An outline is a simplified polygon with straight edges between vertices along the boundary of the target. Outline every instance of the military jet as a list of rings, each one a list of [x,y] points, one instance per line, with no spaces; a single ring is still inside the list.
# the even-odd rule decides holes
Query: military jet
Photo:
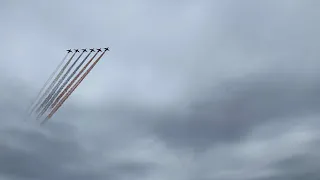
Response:
[[[69,53],[73,51],[70,49],[66,51]]]

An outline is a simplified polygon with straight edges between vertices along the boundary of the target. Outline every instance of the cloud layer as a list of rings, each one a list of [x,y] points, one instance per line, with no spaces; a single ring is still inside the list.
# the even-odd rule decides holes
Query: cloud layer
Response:
[[[150,1],[141,0],[133,2],[127,1],[80,1],[30,2],[4,1],[0,3],[0,18],[2,23],[0,49],[2,56],[0,62],[0,180],[49,179],[143,179],[206,180],[210,179],[237,180],[319,179],[319,128],[320,90],[318,60],[319,25],[316,21],[320,15],[317,9],[318,1],[224,1]],[[42,128],[33,120],[24,121],[25,110],[37,91],[63,56],[63,50],[69,48],[87,48],[110,46],[110,51],[51,120]]]

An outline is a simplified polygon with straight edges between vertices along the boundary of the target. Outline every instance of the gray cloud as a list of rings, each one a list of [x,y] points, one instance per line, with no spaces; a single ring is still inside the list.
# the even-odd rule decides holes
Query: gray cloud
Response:
[[[104,161],[99,157],[103,155],[98,151],[89,152],[77,138],[78,131],[74,126],[61,122],[53,122],[48,126],[41,127],[35,122],[29,121],[23,122],[25,114],[24,113],[26,102],[26,96],[13,96],[22,94],[22,90],[28,90],[26,84],[18,85],[25,88],[15,88],[19,81],[14,81],[14,84],[9,81],[1,81],[2,89],[2,93],[7,95],[0,98],[5,99],[5,103],[1,105],[1,116],[0,123],[2,126],[0,130],[0,176],[12,179],[68,179],[73,178],[82,179],[103,179],[108,178],[117,179],[121,179],[129,175],[133,178],[147,175],[149,171],[155,168],[155,164],[141,162],[137,160],[130,160],[120,159],[112,162],[100,163]],[[94,169],[93,165],[97,166]]]
[[[106,164],[101,165],[100,153],[97,154],[88,152],[75,137],[69,136],[74,134],[72,133],[63,131],[63,128],[68,126],[62,124],[60,125],[53,122],[49,129],[49,132],[44,133],[33,131],[28,131],[15,128],[1,130],[0,153],[0,170],[0,174],[6,177],[15,179],[68,179],[72,178],[83,179],[106,179],[104,178],[121,179],[129,175],[133,178],[147,175],[150,170],[155,166],[151,163],[145,163],[137,161],[123,160],[118,160],[115,162],[109,162],[106,159]],[[55,134],[58,132],[59,134],[70,135],[68,136],[62,136]],[[58,125],[59,129],[55,131],[54,129]],[[69,127],[66,131],[70,131]],[[97,167],[94,168],[95,163]]]
[[[248,0],[240,1],[141,1],[53,1],[32,1],[28,2],[10,1],[1,2],[0,57],[0,178],[11,179],[172,179],[272,180],[277,179],[317,179],[318,135],[319,84],[318,41],[319,25],[316,21],[320,14],[317,8],[318,1],[260,1]],[[25,108],[63,55],[60,49],[109,46],[111,50],[46,126],[40,127],[32,120],[23,122]]]
[[[283,118],[295,118],[293,117],[309,114],[316,114],[320,106],[320,101],[314,97],[319,97],[320,87],[317,78],[296,77],[293,74],[285,75],[278,73],[271,73],[261,75],[255,74],[256,77],[246,77],[236,82],[227,83],[230,90],[225,92],[213,94],[221,97],[206,97],[204,101],[194,102],[184,115],[164,117],[159,123],[156,130],[160,136],[167,140],[173,145],[184,145],[197,148],[206,147],[218,142],[239,141],[250,132],[250,130],[256,126]],[[227,88],[221,86],[222,90]]]

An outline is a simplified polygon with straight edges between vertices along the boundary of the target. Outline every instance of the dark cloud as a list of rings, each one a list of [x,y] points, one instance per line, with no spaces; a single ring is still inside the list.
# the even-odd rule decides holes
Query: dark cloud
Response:
[[[286,118],[290,119],[308,114],[317,114],[320,107],[320,100],[314,97],[320,96],[320,85],[317,81],[317,78],[297,77],[293,74],[269,73],[267,74],[255,74],[229,83],[225,83],[220,88],[220,93],[212,90],[213,93],[198,99],[206,99],[198,102],[193,102],[185,112],[174,116],[171,115],[165,116],[159,121],[156,127],[155,132],[172,146],[183,146],[195,148],[207,148],[218,143],[223,143],[241,140],[247,136],[255,126]],[[224,89],[230,90],[223,92]],[[229,88],[223,87],[228,85]]]
[[[5,131],[1,131],[1,136],[9,141],[13,142],[16,141],[21,142],[22,148],[14,147],[10,147],[10,143],[6,142],[1,143],[0,154],[1,163],[0,174],[10,177],[15,177],[21,179],[55,179],[84,178],[100,179],[103,177],[98,173],[93,171],[76,171],[68,170],[68,166],[73,166],[77,167],[86,166],[87,156],[86,152],[82,149],[76,141],[58,139],[53,137],[50,138],[43,134],[34,132],[26,132],[14,130],[9,130]],[[89,166],[87,168],[91,169]]]
[[[76,137],[70,137],[70,133],[64,132],[61,125],[59,129],[51,130],[51,134],[32,131],[27,131],[16,129],[1,130],[0,133],[2,141],[0,141],[0,174],[5,177],[20,179],[68,179],[72,178],[83,179],[105,179],[106,177],[114,179],[120,179],[129,175],[133,178],[148,175],[148,172],[155,167],[154,164],[141,162],[137,161],[135,162],[124,160],[119,160],[115,162],[110,162],[106,159],[105,166],[98,165],[98,168],[91,167],[96,163],[100,164],[101,159],[98,157],[103,155],[87,152],[75,138]],[[56,133],[69,134],[69,136],[60,136]],[[54,127],[57,123],[51,122],[53,124],[48,127]],[[96,158],[98,161],[94,161]]]
[[[314,180],[319,179],[320,175],[318,168],[319,166],[319,157],[316,155],[309,152],[308,154],[303,154],[290,157],[284,159],[271,165],[273,169],[274,168],[281,172],[281,173],[272,177],[266,178],[261,179],[263,180],[297,180],[301,179]]]
[[[24,84],[20,84],[21,89],[14,86],[20,81],[1,81],[2,89],[1,98],[6,99],[0,108],[1,119],[0,123],[2,126],[0,130],[0,175],[9,179],[68,179],[72,178],[81,179],[103,179],[107,178],[116,179],[121,179],[129,175],[133,178],[148,175],[148,172],[155,168],[155,164],[151,163],[123,159],[111,162],[106,158],[106,162],[101,165],[102,157],[101,151],[87,151],[77,136],[79,132],[74,126],[63,122],[51,122],[46,126],[39,126],[38,123],[31,119],[26,122],[23,122],[25,114],[26,96],[19,96],[23,91],[29,88]],[[92,167],[96,162],[99,165]],[[107,140],[112,141],[112,139]]]
[[[109,162],[109,164],[107,159],[104,166],[97,168],[91,167],[96,163],[101,163],[92,161],[102,154],[93,154],[85,151],[78,141],[70,137],[65,140],[60,138],[52,137],[46,135],[42,133],[30,132],[26,132],[19,130],[8,130],[6,131],[0,131],[1,138],[11,142],[1,142],[0,149],[0,175],[10,178],[11,177],[19,179],[68,179],[72,178],[83,179],[105,179],[106,177],[114,179],[120,179],[129,176],[133,178],[146,176],[150,170],[154,169],[155,165],[150,163],[137,162],[123,160],[119,160],[116,162]],[[13,142],[17,143],[19,145],[9,145]]]

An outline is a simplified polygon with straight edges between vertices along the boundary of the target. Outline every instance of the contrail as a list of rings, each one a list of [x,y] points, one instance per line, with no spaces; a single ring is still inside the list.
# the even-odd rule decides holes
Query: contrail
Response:
[[[86,64],[76,76],[77,77],[74,77],[70,83],[68,85],[63,91],[55,100],[55,101],[51,106],[52,109],[59,101],[62,97],[69,89],[79,77],[87,67],[92,61],[99,52],[96,52],[94,55]]]
[[[38,108],[36,109],[36,113],[38,113],[40,108],[44,107],[43,106],[44,100],[45,102],[48,97],[52,92],[53,88],[55,87],[56,83],[67,67],[71,62],[73,58],[77,52],[78,51],[75,51],[71,58],[68,61],[60,71],[59,73],[54,80],[50,85],[50,86],[43,95],[41,99],[42,100],[38,102],[37,106]],[[45,100],[42,99],[46,98],[45,99]],[[49,95],[48,94],[49,92]]]
[[[72,93],[79,85],[82,81],[88,74],[93,68],[105,53],[108,50],[106,49],[97,59],[85,73],[70,90],[57,105],[58,106],[55,106],[47,117],[42,121],[40,125],[44,124],[45,122],[49,120],[52,116],[59,108]]]
[[[60,79],[57,80],[59,80],[57,84],[55,84],[55,86],[51,90],[49,94],[37,109],[36,112],[36,113],[40,113],[39,112],[41,109],[42,108],[46,105],[56,91],[63,81],[68,74],[76,63],[80,58],[83,54],[85,52],[82,52],[73,63],[63,75]]]
[[[37,119],[39,118],[46,112],[50,105],[49,102],[51,102],[51,100],[54,94],[57,90],[66,77],[75,65],[77,62],[81,57],[85,51],[84,50],[69,68],[63,76],[56,85],[49,95],[45,100],[40,106],[37,110],[38,113],[43,106],[44,106],[44,107],[40,113],[38,114]]]
[[[36,97],[32,103],[29,107],[27,111],[29,115],[30,116],[32,112],[31,110],[32,110],[34,105],[35,105],[38,100],[40,96],[43,92],[48,83],[50,82],[53,77],[60,68],[69,54],[71,52],[67,52],[67,53],[64,57],[60,63],[57,67],[52,73],[43,86],[38,93]]]
[[[32,109],[30,113],[31,115],[39,105],[47,95],[52,88],[56,82],[60,77],[66,68],[73,58],[75,56],[76,52],[74,52],[74,53],[67,62],[57,75],[53,81],[52,81],[50,85],[45,92],[46,93],[43,93],[38,102]]]
[[[61,85],[59,89],[58,89],[50,100],[48,104],[51,105],[51,106],[48,107],[51,107],[52,106],[54,100],[56,100],[57,97],[63,89],[75,74],[82,65],[90,55],[93,52],[89,52],[88,54],[76,68],[72,73],[62,85],[62,87]]]

